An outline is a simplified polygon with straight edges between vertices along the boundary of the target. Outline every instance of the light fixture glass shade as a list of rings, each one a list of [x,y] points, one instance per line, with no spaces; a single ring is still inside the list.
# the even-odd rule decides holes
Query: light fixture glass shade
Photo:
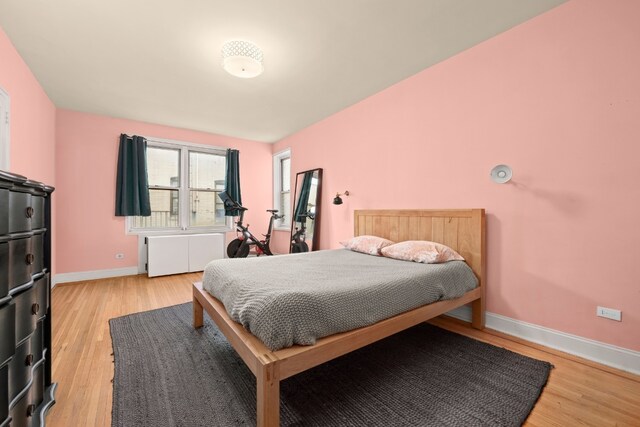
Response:
[[[260,48],[251,42],[235,40],[225,42],[222,48],[222,65],[225,70],[232,75],[241,78],[252,78],[261,74],[264,70],[263,63],[263,54]]]

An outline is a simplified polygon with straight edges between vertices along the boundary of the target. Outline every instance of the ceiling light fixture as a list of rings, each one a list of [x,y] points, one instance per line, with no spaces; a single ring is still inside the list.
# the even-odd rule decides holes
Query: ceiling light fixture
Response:
[[[225,42],[222,48],[222,65],[225,70],[232,75],[241,78],[252,78],[261,74],[264,70],[263,63],[263,54],[260,48],[251,42],[236,40]]]

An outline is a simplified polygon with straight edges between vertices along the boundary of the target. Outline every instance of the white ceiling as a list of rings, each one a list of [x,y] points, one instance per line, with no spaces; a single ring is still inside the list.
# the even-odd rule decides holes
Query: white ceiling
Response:
[[[57,107],[215,133],[268,142],[274,142],[365,98],[395,83],[560,4],[562,0],[183,0],[0,0],[0,24]],[[265,57],[265,71],[260,77],[248,80],[231,77],[220,67],[220,50],[223,42],[233,39],[250,40],[261,47]]]

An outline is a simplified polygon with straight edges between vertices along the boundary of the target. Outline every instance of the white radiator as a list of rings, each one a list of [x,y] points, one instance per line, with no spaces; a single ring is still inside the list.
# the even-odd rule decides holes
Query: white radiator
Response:
[[[211,234],[175,235],[169,236],[146,236],[147,272],[150,277],[191,272],[202,271],[208,262],[212,260],[224,258],[224,250],[225,234]]]

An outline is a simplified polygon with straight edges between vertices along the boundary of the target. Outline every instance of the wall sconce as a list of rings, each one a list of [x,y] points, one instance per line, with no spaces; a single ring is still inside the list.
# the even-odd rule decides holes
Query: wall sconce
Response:
[[[494,167],[491,171],[491,178],[493,182],[500,184],[506,183],[511,180],[513,175],[512,170],[508,165],[502,165],[502,164]]]
[[[339,205],[343,204],[343,201],[341,197],[339,196],[349,196],[349,191],[345,191],[344,193],[337,193],[335,198],[333,200],[333,204],[335,205]]]

